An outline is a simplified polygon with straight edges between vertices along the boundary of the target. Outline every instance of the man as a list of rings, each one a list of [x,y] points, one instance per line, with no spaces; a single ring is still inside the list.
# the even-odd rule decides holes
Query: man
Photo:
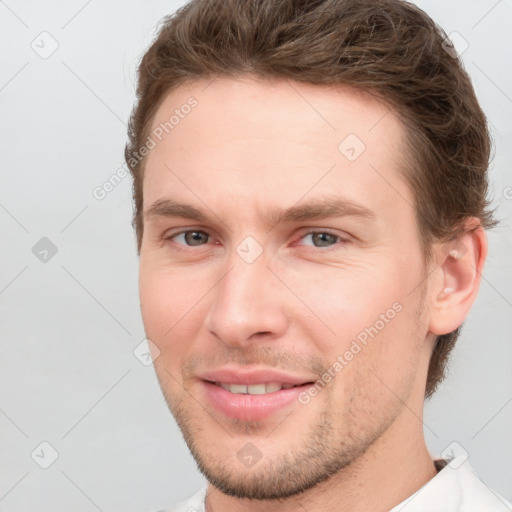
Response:
[[[173,511],[427,511],[509,510],[509,504],[480,481],[466,461],[433,459],[424,442],[422,417],[424,401],[442,380],[445,362],[477,293],[487,251],[485,229],[495,225],[486,197],[490,141],[485,120],[468,77],[441,30],[416,6],[397,0],[373,1],[212,0],[191,2],[169,17],[139,66],[138,103],[132,115],[126,158],[134,179],[135,224],[140,258],[140,295],[142,315],[162,391],[192,453],[210,484]]]

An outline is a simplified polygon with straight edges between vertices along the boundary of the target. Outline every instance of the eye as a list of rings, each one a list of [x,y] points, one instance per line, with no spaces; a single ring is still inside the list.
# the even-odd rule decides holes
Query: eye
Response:
[[[181,245],[195,246],[199,245],[203,245],[208,242],[209,235],[203,231],[195,230],[190,230],[174,234],[174,235],[167,237],[168,240],[172,240],[177,243]],[[181,239],[182,241],[178,241]]]
[[[329,247],[339,242],[345,242],[346,240],[339,236],[325,231],[310,231],[302,236],[300,240],[305,240],[309,239],[310,243],[299,244],[302,245],[307,245],[315,247]]]
[[[302,245],[311,246],[319,248],[324,247],[330,247],[337,244],[346,242],[346,240],[340,236],[326,231],[311,231],[305,234],[299,239],[302,241],[309,240],[309,242],[302,243],[297,245]],[[171,240],[179,245],[194,246],[205,245],[211,236],[207,233],[199,230],[189,230],[176,233],[166,238],[166,240]]]

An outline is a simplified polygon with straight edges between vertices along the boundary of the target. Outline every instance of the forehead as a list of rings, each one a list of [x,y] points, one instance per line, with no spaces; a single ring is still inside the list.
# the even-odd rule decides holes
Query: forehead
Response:
[[[344,86],[321,86],[282,80],[270,81],[245,77],[237,80],[218,77],[213,79],[188,83],[168,93],[155,115],[151,125],[150,133],[156,144],[147,157],[144,184],[144,206],[149,205],[167,194],[196,200],[201,197],[215,203],[220,196],[225,204],[230,197],[244,198],[246,208],[259,206],[265,199],[269,204],[290,205],[311,194],[338,194],[350,200],[396,209],[400,200],[401,207],[410,210],[412,202],[411,193],[401,174],[404,137],[404,129],[399,119],[387,104],[370,94]]]

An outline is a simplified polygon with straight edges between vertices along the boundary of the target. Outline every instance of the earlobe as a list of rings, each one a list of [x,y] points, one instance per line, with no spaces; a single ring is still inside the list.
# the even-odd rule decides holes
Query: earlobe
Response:
[[[487,254],[487,240],[485,232],[477,218],[471,218],[466,221],[464,232],[456,238],[442,244],[439,254],[438,264],[442,274],[438,288],[434,291],[433,295],[429,329],[432,334],[439,335],[446,334],[458,328],[464,321],[477,295],[484,264]]]

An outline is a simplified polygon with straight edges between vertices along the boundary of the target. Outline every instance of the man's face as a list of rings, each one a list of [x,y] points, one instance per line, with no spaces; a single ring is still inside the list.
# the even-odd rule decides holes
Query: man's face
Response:
[[[344,88],[328,88],[282,81],[276,83],[218,78],[210,82],[194,82],[169,93],[156,114],[152,129],[165,122],[193,96],[198,105],[180,110],[180,120],[147,157],[144,184],[144,233],[140,256],[140,299],[146,334],[161,352],[154,363],[162,390],[192,452],[210,482],[228,494],[261,499],[290,496],[311,487],[370,452],[371,448],[394,439],[420,416],[429,352],[425,347],[428,324],[425,270],[411,192],[400,173],[404,131],[396,116],[372,96]],[[203,216],[190,215],[191,207]]]

